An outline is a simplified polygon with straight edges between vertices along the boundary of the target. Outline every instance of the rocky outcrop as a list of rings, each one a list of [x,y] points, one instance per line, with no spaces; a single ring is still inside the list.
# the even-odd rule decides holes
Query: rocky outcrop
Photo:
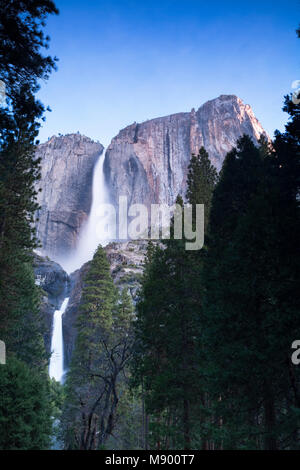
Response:
[[[60,265],[48,259],[35,254],[34,257],[34,267],[35,281],[36,285],[40,286],[42,290],[41,308],[40,309],[45,328],[45,333],[44,337],[46,350],[50,353],[53,322],[53,315],[55,310],[59,309],[69,289],[69,278],[67,274]]]
[[[140,124],[135,123],[120,131],[118,135],[113,139],[107,150],[105,160],[105,171],[113,200],[117,202],[120,195],[126,195],[129,203],[142,203],[148,206],[152,203],[162,203],[173,204],[178,194],[185,195],[187,169],[192,152],[197,154],[201,146],[205,147],[213,163],[219,171],[224,158],[227,152],[231,150],[240,136],[244,134],[250,135],[255,142],[266,133],[254,115],[250,106],[243,103],[241,99],[233,95],[222,95],[218,98],[207,102],[196,111],[176,114],[147,121]]]
[[[111,274],[115,284],[120,289],[127,288],[131,296],[134,303],[135,304],[138,298],[138,290],[140,287],[140,283],[143,272],[146,252],[148,242],[145,240],[132,240],[125,242],[114,242],[109,244],[104,248],[108,259],[110,263]]]
[[[42,245],[42,253],[47,255],[56,260],[68,255],[70,251],[76,247],[79,232],[82,225],[87,219],[91,207],[93,171],[95,163],[103,151],[103,145],[77,133],[58,137],[54,136],[45,143],[38,146],[36,154],[41,160],[41,179],[37,186],[42,189],[38,196],[38,202],[41,207],[37,214],[37,220],[36,224],[38,237]]]

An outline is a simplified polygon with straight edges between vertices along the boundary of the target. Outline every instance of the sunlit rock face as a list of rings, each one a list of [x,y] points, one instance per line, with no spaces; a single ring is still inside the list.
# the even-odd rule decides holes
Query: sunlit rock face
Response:
[[[218,98],[207,102],[196,111],[181,113],[154,119],[139,124],[135,123],[120,131],[112,141],[106,152],[105,165],[105,172],[108,180],[112,198],[117,202],[120,196],[124,195],[128,196],[128,203],[143,203],[148,206],[152,203],[162,203],[173,204],[178,194],[185,195],[187,169],[192,152],[197,154],[201,146],[205,147],[213,164],[220,170],[226,153],[232,149],[238,138],[245,134],[250,135],[256,143],[260,136],[266,134],[249,105],[245,105],[242,100],[233,95],[222,95]]]
[[[75,248],[78,240],[78,235],[83,224],[87,219],[91,207],[93,170],[96,162],[103,150],[103,145],[77,133],[58,137],[54,136],[45,143],[38,146],[36,153],[41,160],[41,179],[36,187],[43,189],[38,196],[38,201],[41,207],[37,214],[38,221],[36,223],[38,237],[42,245],[41,252],[56,260],[66,255]]]

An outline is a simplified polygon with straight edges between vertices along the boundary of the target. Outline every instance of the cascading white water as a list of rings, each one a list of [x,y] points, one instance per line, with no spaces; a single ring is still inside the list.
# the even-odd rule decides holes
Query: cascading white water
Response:
[[[108,191],[106,186],[104,173],[103,169],[105,156],[105,151],[103,151],[95,166],[93,176],[92,199],[92,204],[91,209],[87,223],[81,232],[77,249],[73,252],[71,256],[66,259],[57,260],[67,272],[70,273],[81,267],[86,262],[92,259],[94,253],[99,244],[106,245],[110,240],[110,235],[101,221],[101,211],[99,211],[103,204],[108,204],[109,200]],[[54,377],[57,381],[62,382],[64,373],[63,360],[63,345],[62,322],[62,317],[68,305],[69,298],[65,298],[60,309],[55,311],[51,347],[52,354],[50,359],[49,372],[50,377]]]
[[[49,369],[49,374],[51,378],[55,378],[55,381],[62,382],[64,371],[63,360],[64,362],[63,345],[62,322],[62,316],[66,310],[69,298],[65,298],[62,304],[60,309],[55,311],[54,315],[53,324],[53,330],[51,344],[51,354]]]
[[[103,166],[104,168],[105,149],[96,163],[93,176],[92,197],[92,204],[88,220],[81,232],[76,250],[66,260],[57,260],[67,272],[70,273],[81,267],[86,262],[92,259],[94,253],[99,244],[105,246],[110,240],[110,235],[101,224],[101,218],[99,212],[99,208],[104,207],[101,205],[109,203],[109,196],[105,180]]]

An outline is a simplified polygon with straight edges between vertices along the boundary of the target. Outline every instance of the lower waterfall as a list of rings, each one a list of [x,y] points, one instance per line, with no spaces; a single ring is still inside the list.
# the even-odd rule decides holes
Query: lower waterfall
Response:
[[[59,382],[63,382],[64,368],[64,351],[62,327],[62,316],[66,309],[68,304],[69,298],[65,298],[62,304],[60,309],[55,311],[54,315],[53,324],[53,328],[51,344],[51,355],[49,367],[49,376]]]

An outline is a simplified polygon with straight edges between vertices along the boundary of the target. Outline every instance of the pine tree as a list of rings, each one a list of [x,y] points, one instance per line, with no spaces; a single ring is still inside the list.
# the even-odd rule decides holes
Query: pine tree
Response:
[[[131,353],[132,341],[132,306],[128,294],[124,290],[119,299],[110,274],[109,264],[103,249],[100,245],[94,256],[85,280],[82,298],[81,313],[78,319],[77,329],[78,333],[70,369],[67,378],[66,406],[63,414],[64,440],[67,448],[96,449],[104,445],[115,427],[121,382],[121,375],[124,371]]]
[[[211,204],[212,194],[217,181],[217,171],[210,161],[209,156],[204,147],[201,147],[197,156],[193,154],[188,168],[187,185],[187,191],[186,196],[189,203],[193,205],[198,204],[204,204],[205,216],[205,229],[207,229]]]
[[[32,263],[32,251],[37,245],[33,224],[36,209],[37,209],[35,185],[39,178],[39,161],[35,156],[35,148],[40,121],[43,117],[44,107],[35,97],[41,79],[47,79],[51,71],[55,66],[55,59],[43,55],[43,49],[48,47],[49,39],[44,33],[45,20],[48,15],[57,12],[53,2],[48,0],[32,1],[1,1],[0,16],[0,78],[2,87],[6,91],[5,101],[0,108],[0,302],[1,306],[0,323],[0,338],[5,341],[8,361],[16,357],[17,362],[7,366],[7,376],[3,370],[4,393],[16,389],[18,414],[24,412],[24,417],[17,418],[12,403],[6,394],[7,410],[4,405],[0,410],[1,436],[8,432],[2,428],[7,425],[10,431],[2,444],[8,448],[46,448],[46,426],[42,429],[42,419],[50,423],[49,408],[46,397],[48,382],[45,372],[47,361],[42,338],[43,327],[39,313],[40,293],[34,282]],[[33,406],[32,413],[27,410],[28,406]],[[22,396],[22,381],[24,381],[24,392]],[[40,433],[40,439],[34,433]]]
[[[207,371],[218,424],[214,433],[216,444],[225,448],[262,448],[269,449],[297,447],[297,412],[292,410],[297,405],[297,378],[289,360],[289,350],[294,336],[299,329],[298,310],[295,294],[299,280],[299,252],[296,241],[299,237],[299,214],[297,208],[296,172],[295,136],[280,136],[280,142],[291,139],[290,158],[287,162],[287,152],[279,154],[278,135],[272,150],[263,141],[258,149],[244,136],[238,143],[238,147],[227,155],[213,199],[210,224],[210,240],[205,272],[206,296],[204,307],[205,343],[208,358]],[[290,243],[286,244],[287,234],[292,230]],[[281,172],[283,160],[285,158],[285,170]]]
[[[135,361],[133,365],[135,381],[143,387],[147,413],[150,415],[150,428],[153,447],[165,449],[174,448],[188,449],[203,445],[205,440],[203,427],[199,432],[199,422],[204,422],[203,385],[201,367],[203,360],[203,351],[201,347],[201,310],[202,282],[201,275],[202,255],[198,252],[186,251],[184,239],[178,240],[173,237],[174,231],[172,226],[170,240],[164,241],[164,246],[155,246],[149,244],[142,286],[141,297],[137,307],[138,315],[136,331]],[[209,208],[217,172],[210,163],[205,150],[201,149],[198,157],[192,156],[188,178],[188,202],[192,204],[206,204]],[[175,202],[182,207],[184,202],[179,196]]]
[[[13,356],[10,356],[5,366],[0,366],[0,449],[5,450],[39,450],[48,449],[50,445],[51,422],[50,415],[51,411],[50,404],[48,383],[41,374]]]
[[[43,29],[47,15],[57,11],[52,1],[46,0],[24,2],[15,0],[8,2],[1,2],[0,17],[0,80],[5,84],[6,104],[0,107],[0,268],[0,280],[1,324],[0,337],[9,343],[8,331],[17,320],[18,298],[15,294],[19,287],[20,274],[19,269],[23,270],[23,262],[32,263],[31,252],[37,243],[33,227],[34,213],[37,208],[35,184],[39,178],[39,162],[34,155],[35,143],[44,109],[43,105],[35,97],[40,79],[47,79],[51,71],[55,66],[55,60],[48,56],[43,56],[41,49],[48,47],[49,38],[44,35]]]

